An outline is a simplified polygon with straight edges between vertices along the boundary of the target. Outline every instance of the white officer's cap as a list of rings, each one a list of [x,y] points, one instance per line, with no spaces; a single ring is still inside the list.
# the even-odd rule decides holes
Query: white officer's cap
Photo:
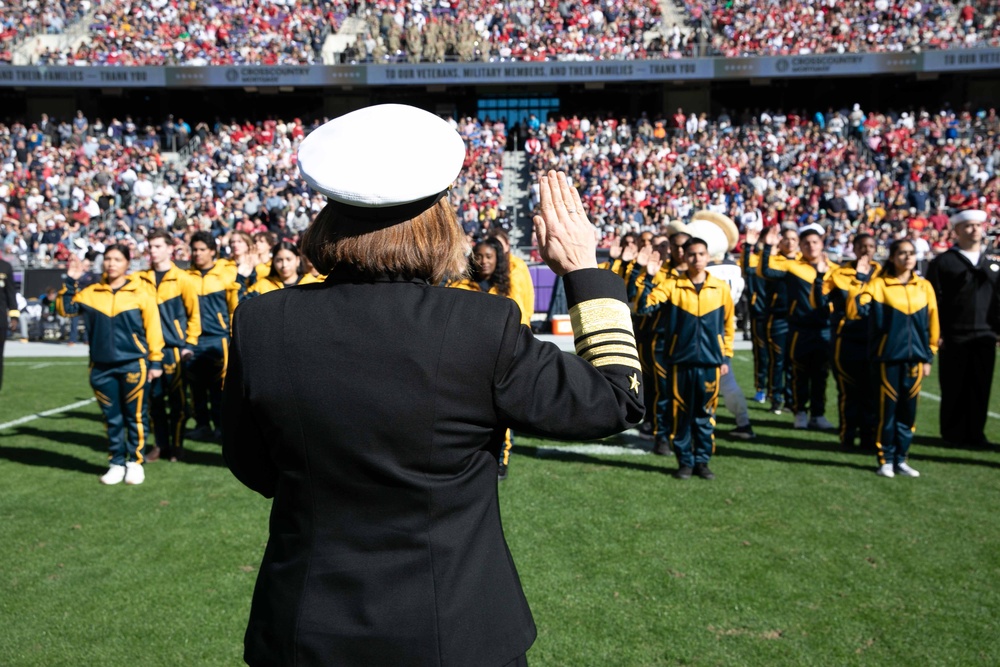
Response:
[[[801,227],[797,230],[800,238],[805,234],[810,233],[815,233],[821,236],[821,237],[825,235],[825,229],[820,225],[815,223],[811,223]]]
[[[432,206],[446,193],[461,171],[466,153],[464,140],[447,122],[432,113],[408,105],[386,104],[364,108],[329,121],[312,132],[303,140],[298,152],[298,164],[301,175],[307,183],[353,218],[386,224],[410,219]]]
[[[964,222],[973,222],[984,223],[987,219],[987,213],[984,211],[971,209],[969,210],[962,211],[950,217],[950,223],[953,227]]]

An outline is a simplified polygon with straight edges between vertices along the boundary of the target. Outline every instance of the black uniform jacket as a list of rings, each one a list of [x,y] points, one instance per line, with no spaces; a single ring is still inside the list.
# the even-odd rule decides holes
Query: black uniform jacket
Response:
[[[1000,258],[985,251],[981,252],[979,261],[975,266],[953,246],[930,262],[926,277],[934,288],[940,312],[941,334],[945,343],[960,343],[981,338],[990,338],[1000,332]]]
[[[4,260],[0,260],[0,313],[0,323],[7,324],[8,318],[19,317],[19,309],[16,301],[13,270],[10,264]],[[5,332],[0,332],[0,335],[5,335]]]
[[[533,338],[512,299],[387,277],[368,281],[348,271],[335,270],[324,283],[279,290],[243,303],[238,307],[224,403],[224,455],[228,466],[244,484],[273,500],[269,537],[254,594],[243,656],[250,665],[299,666],[499,666],[525,653],[536,633],[501,526],[497,490],[497,459],[506,429],[552,437],[591,439],[619,432],[641,421],[643,413],[639,366],[621,279],[608,271],[582,270],[566,275],[566,286],[580,357]]]

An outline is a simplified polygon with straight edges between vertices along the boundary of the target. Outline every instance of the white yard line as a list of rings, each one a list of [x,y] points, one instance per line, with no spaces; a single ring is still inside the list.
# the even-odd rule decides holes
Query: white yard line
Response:
[[[564,453],[591,455],[648,455],[651,451],[644,449],[620,446],[596,444],[581,444],[579,445],[572,445],[548,447],[541,447],[536,450],[536,456],[540,457],[555,456]]]
[[[940,402],[942,400],[940,396],[931,393],[920,391],[920,396],[932,401],[936,402]],[[989,411],[987,414],[989,418],[1000,419],[1000,413]]]
[[[91,398],[56,408],[29,415],[1,424],[0,425],[0,430],[7,429],[16,426],[44,417],[52,416],[70,410],[88,405],[96,401],[96,398]]]
[[[76,366],[81,366],[86,364],[86,359],[82,359],[79,361],[55,361],[49,362],[27,361],[5,361],[4,366],[29,366],[32,368],[47,366],[65,366],[69,365]]]

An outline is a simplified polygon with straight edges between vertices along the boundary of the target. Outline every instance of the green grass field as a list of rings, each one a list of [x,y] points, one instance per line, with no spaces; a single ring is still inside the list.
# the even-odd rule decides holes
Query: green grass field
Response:
[[[838,452],[834,435],[792,432],[790,415],[774,416],[753,405],[757,440],[748,443],[719,440],[713,482],[672,480],[673,460],[649,455],[605,456],[552,449],[563,444],[520,437],[501,494],[506,533],[540,632],[529,658],[533,667],[686,665],[999,665],[1000,657],[1000,451],[947,450],[936,443],[938,403],[924,399],[911,460],[921,479],[877,478],[873,457]],[[96,403],[0,429],[0,666],[239,665],[251,592],[266,537],[269,503],[239,485],[223,466],[219,445],[191,442],[186,463],[150,463],[144,486],[102,487],[96,477],[106,469],[104,433]],[[91,398],[85,360],[8,359],[0,402],[0,423]],[[744,390],[750,387],[749,353],[740,352],[734,366]],[[990,418],[987,436],[1000,442],[1000,419]],[[731,416],[720,408],[720,432],[732,428]],[[621,435],[607,443],[638,446],[639,440]],[[994,387],[991,410],[1000,414],[1000,387]],[[939,393],[933,377],[924,390]],[[831,420],[835,393],[830,383]]]

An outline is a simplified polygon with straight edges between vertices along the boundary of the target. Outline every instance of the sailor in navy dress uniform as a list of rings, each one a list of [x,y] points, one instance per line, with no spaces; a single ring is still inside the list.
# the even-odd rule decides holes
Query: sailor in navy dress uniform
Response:
[[[987,253],[983,243],[983,224],[987,218],[987,212],[979,210],[965,210],[951,217],[950,221],[957,238],[957,244],[931,261],[926,276],[934,289],[940,310],[941,341],[939,355],[939,378],[941,394],[940,419],[941,438],[949,444],[965,447],[981,447],[989,444],[984,432],[995,365],[997,337],[1000,332],[1000,257]]]
[[[512,299],[436,286],[443,275],[463,269],[463,233],[444,194],[459,173],[465,156],[464,143],[443,119],[412,107],[382,104],[342,116],[313,131],[299,149],[299,167],[306,181],[330,200],[306,234],[304,250],[327,281],[273,292],[242,303],[235,313],[232,352],[225,390],[223,452],[227,465],[246,486],[273,500],[269,538],[257,580],[245,641],[244,659],[252,666],[523,666],[536,630],[500,525],[495,464],[506,428],[547,437],[586,439],[606,436],[635,426],[643,417],[641,374],[622,280],[597,268],[593,231],[577,194],[562,176],[551,172],[541,179],[542,216],[536,219],[540,252],[556,273],[564,275],[578,357],[534,338]]]

